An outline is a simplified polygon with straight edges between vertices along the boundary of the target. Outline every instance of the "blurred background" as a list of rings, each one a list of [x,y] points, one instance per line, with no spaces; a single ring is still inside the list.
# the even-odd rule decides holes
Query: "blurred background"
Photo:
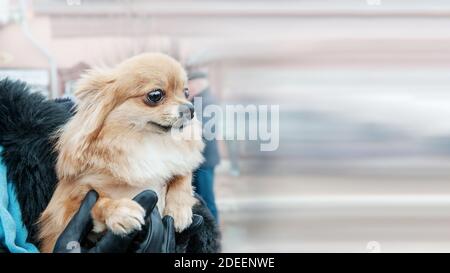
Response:
[[[443,0],[278,0],[167,0],[163,1],[125,0],[50,0],[28,1],[0,0],[0,76],[25,80],[37,91],[50,97],[71,96],[75,82],[86,68],[113,65],[140,52],[159,51],[170,54],[187,66],[201,66],[208,70],[212,91],[220,104],[263,104],[280,106],[280,146],[275,152],[261,152],[257,141],[219,141],[222,161],[217,168],[215,188],[225,252],[450,252],[450,2]]]

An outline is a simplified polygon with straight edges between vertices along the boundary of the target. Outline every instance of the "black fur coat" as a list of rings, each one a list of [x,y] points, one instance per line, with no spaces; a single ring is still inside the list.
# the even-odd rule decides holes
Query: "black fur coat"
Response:
[[[51,136],[55,130],[65,124],[72,115],[66,103],[59,103],[49,100],[37,93],[30,93],[29,89],[26,84],[22,82],[5,79],[0,81],[0,144],[4,149],[1,157],[7,168],[8,178],[16,184],[17,195],[21,208],[23,221],[29,232],[29,242],[39,245],[37,238],[37,228],[35,224],[41,213],[46,207],[53,194],[57,180],[54,167],[57,155],[53,148],[55,141]],[[194,208],[194,213],[204,216],[204,223],[199,232],[187,244],[182,244],[183,239],[177,234],[177,251],[200,253],[220,251],[220,235],[216,224],[204,202],[200,202]]]

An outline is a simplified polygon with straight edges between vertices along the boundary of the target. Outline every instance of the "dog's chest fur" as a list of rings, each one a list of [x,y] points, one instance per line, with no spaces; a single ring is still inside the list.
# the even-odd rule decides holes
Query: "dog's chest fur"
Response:
[[[150,138],[142,142],[130,143],[124,156],[124,165],[128,171],[126,171],[126,177],[134,183],[147,184],[149,180],[159,184],[163,183],[175,176],[179,175],[183,176],[188,175],[202,162],[203,158],[201,153],[202,149],[202,144],[195,143],[191,141],[177,140],[171,139],[169,135],[162,137],[158,137]]]
[[[112,178],[120,183],[95,183],[108,195],[113,198],[132,198],[143,190],[150,189],[155,191],[159,196],[158,208],[163,211],[165,204],[165,195],[168,182],[176,176],[184,176],[191,175],[192,171],[198,167],[203,160],[202,151],[204,143],[200,140],[196,141],[190,140],[175,140],[169,136],[158,136],[146,138],[140,141],[134,141],[130,139],[123,140],[123,147],[118,147],[123,151],[113,162],[109,162],[108,167],[114,178]],[[88,180],[103,181],[111,181],[111,178],[98,178],[92,179],[92,177]]]

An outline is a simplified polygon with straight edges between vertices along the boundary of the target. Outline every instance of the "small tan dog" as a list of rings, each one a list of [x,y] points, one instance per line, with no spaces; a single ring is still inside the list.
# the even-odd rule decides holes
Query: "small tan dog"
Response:
[[[152,189],[159,195],[158,208],[163,215],[173,216],[176,230],[181,231],[191,224],[192,208],[196,201],[191,184],[192,171],[203,161],[202,150],[204,145],[201,138],[201,126],[194,116],[192,104],[188,100],[187,79],[185,71],[177,61],[165,55],[157,53],[147,53],[129,59],[110,70],[93,70],[80,80],[76,95],[78,101],[76,115],[60,130],[57,148],[59,154],[56,167],[59,183],[49,204],[39,219],[41,246],[41,252],[52,252],[57,239],[79,207],[86,193],[92,188],[99,193],[99,199],[91,212],[94,222],[94,232],[101,232],[108,229],[117,234],[125,234],[135,230],[140,230],[144,220],[144,209],[131,198],[146,189]],[[180,127],[178,139],[173,136],[173,127]],[[184,118],[187,114],[190,120],[187,124]]]

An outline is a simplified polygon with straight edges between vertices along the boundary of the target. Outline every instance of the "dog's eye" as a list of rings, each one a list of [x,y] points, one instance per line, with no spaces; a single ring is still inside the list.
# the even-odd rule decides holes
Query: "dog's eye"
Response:
[[[155,104],[161,102],[164,97],[164,91],[160,89],[157,89],[152,91],[147,94],[147,101],[151,104]]]
[[[184,89],[184,94],[187,99],[189,96],[189,89],[187,88]]]

